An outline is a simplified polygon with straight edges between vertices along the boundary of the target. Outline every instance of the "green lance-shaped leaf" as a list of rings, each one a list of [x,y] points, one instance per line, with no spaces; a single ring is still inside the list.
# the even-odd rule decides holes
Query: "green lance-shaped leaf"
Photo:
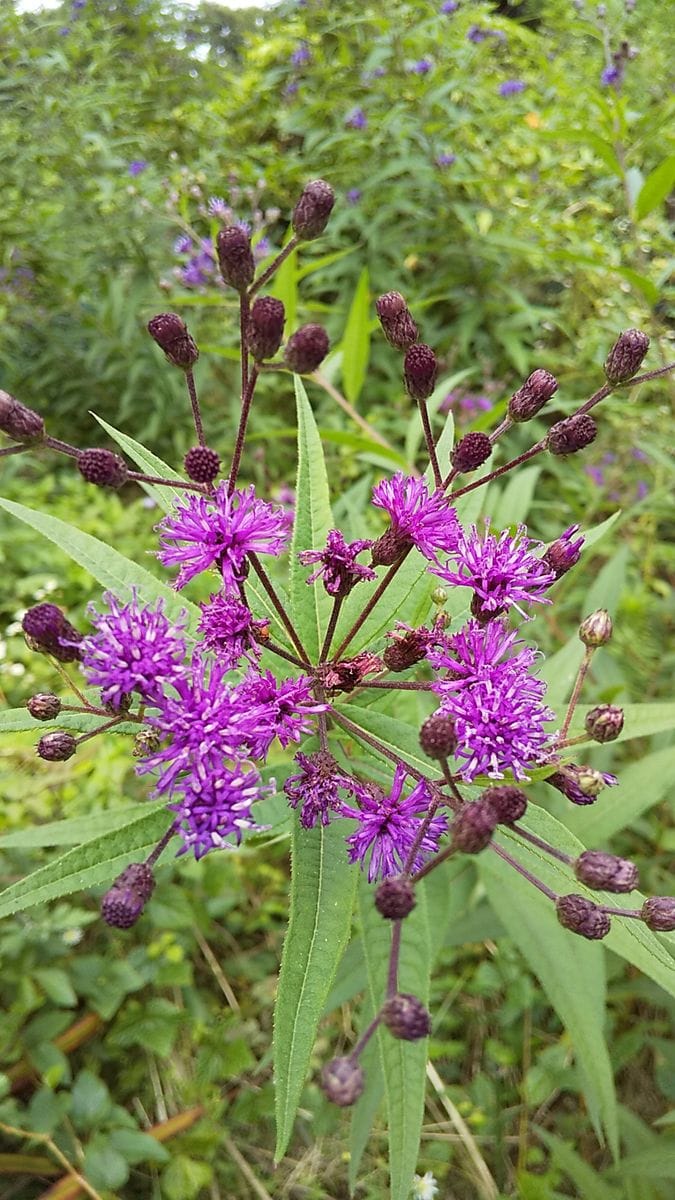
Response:
[[[651,171],[644,181],[635,201],[635,216],[640,220],[662,204],[666,199],[675,184],[675,155],[670,155]]]
[[[17,708],[0,711],[0,734],[4,733],[33,732],[40,736],[48,730],[63,729],[76,733],[90,733],[111,718],[87,713],[62,712],[53,720],[39,721],[32,717],[27,708]],[[107,733],[128,735],[138,732],[138,724],[126,721],[110,727]]]
[[[79,846],[95,837],[112,832],[125,827],[136,820],[147,817],[149,812],[164,810],[164,802],[143,802],[138,804],[128,805],[122,808],[88,814],[84,816],[56,821],[11,832],[0,836],[0,848],[40,848],[59,845]]]
[[[319,432],[301,378],[295,376],[298,431],[298,466],[296,496],[296,511],[291,548],[290,577],[290,602],[292,619],[311,660],[317,662],[322,642],[322,631],[326,627],[332,602],[319,581],[316,585],[307,586],[308,568],[302,566],[298,559],[299,551],[324,548],[328,532],[333,526],[327,474]]]
[[[388,1116],[390,1189],[391,1200],[407,1200],[417,1163],[424,1109],[427,1055],[427,1039],[409,1043],[395,1038],[381,1025],[377,1033],[383,1074]],[[403,924],[398,982],[398,991],[416,995],[424,1004],[428,1004],[431,958],[428,920],[424,889],[418,889],[416,906]],[[377,1012],[385,996],[393,924],[383,919],[374,906],[374,887],[362,880],[359,895],[359,907],[372,1007]]]
[[[370,349],[370,333],[371,325],[369,309],[370,301],[368,268],[364,267],[359,277],[356,289],[349,311],[344,332],[340,346],[342,353],[342,378],[345,395],[353,406],[357,402],[366,378]]]
[[[151,806],[145,814],[138,815],[123,828],[105,833],[71,850],[0,893],[0,918],[83,889],[111,882],[130,862],[147,856],[168,828],[171,818],[165,807]]]
[[[139,470],[145,474],[173,480],[181,480],[181,476],[161,459],[136,440],[108,423],[104,419],[93,413],[95,419],[136,465]],[[153,498],[158,506],[166,511],[170,510],[175,502],[185,498],[185,492],[181,489],[165,486],[143,483],[139,485]]]
[[[167,585],[155,578],[152,574],[105,543],[58,518],[12,501],[0,498],[0,507],[38,532],[58,546],[74,561],[83,567],[107,589],[123,600],[130,599],[135,587],[142,603],[151,603],[160,597],[164,599],[166,614],[175,620],[186,609],[192,620],[196,621],[200,614],[197,607],[180,597]]]
[[[291,842],[292,877],[289,925],[284,945],[274,1019],[274,1050],[276,1097],[277,1141],[275,1155],[277,1162],[283,1156],[291,1136],[295,1116],[305,1082],[317,1029],[331,985],[350,933],[357,871],[348,864],[344,841],[344,828],[341,821],[305,831],[296,817]]]

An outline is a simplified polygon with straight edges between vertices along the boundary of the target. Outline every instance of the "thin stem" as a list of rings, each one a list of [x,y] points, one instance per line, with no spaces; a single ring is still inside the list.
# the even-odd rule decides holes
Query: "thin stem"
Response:
[[[600,909],[608,915],[613,915],[642,920],[642,915],[641,910],[634,909],[632,910],[628,910],[617,907],[603,905],[599,905]]]
[[[455,802],[450,802],[453,811],[458,811],[464,803],[464,798],[461,794],[451,773],[447,757],[441,760],[441,764],[443,776],[446,785],[452,793]]]
[[[94,730],[88,733],[82,735],[76,739],[78,746],[94,737],[119,724],[126,719],[126,714],[123,716],[117,716],[105,722]]]
[[[512,426],[514,422],[512,420],[507,414],[498,426],[489,435],[490,442],[493,446]]]
[[[247,425],[254,391],[259,374],[257,365],[254,366],[244,386],[239,425],[229,474],[228,493],[231,497],[234,490],[239,472],[246,434]]]
[[[388,999],[395,995],[397,990],[398,972],[401,945],[402,923],[402,919],[397,919],[393,924],[387,983],[386,994]]]
[[[391,582],[410,551],[408,549],[401,556],[388,570],[377,586],[374,592],[364,607],[354,624],[333,656],[334,661],[338,661],[344,654],[346,648],[356,635],[380,599]]]
[[[47,435],[43,440],[43,444],[48,446],[53,449],[72,457],[78,457],[80,451],[69,444],[60,440]]]
[[[434,482],[436,490],[442,489],[443,483],[443,478],[441,473],[430,421],[427,405],[424,400],[419,400],[418,405],[421,418],[425,441],[430,463],[434,478]]]
[[[185,370],[185,378],[192,409],[193,419],[198,440],[201,446],[205,445],[205,439],[200,408],[192,368],[190,367]]]
[[[155,476],[147,475],[141,472],[128,471],[128,479],[137,482],[144,482],[150,484],[175,488],[180,488],[193,491],[202,494],[206,493],[203,485],[178,479],[171,479]]]
[[[241,398],[242,406],[247,391],[248,379],[248,322],[250,307],[249,297],[243,292],[240,296],[240,353],[241,375]]]
[[[279,267],[285,260],[295,249],[299,243],[298,237],[294,234],[286,245],[279,253],[270,265],[254,282],[249,289],[248,296],[250,298],[263,286],[267,283]]]
[[[451,497],[453,501],[463,495],[485,485],[528,460],[545,449],[547,439],[543,439],[529,449],[507,463],[484,476],[474,482],[452,492]]]
[[[544,840],[533,834],[517,823],[514,823],[509,827],[522,838],[565,864],[569,864],[575,861],[573,857],[559,850]]]
[[[360,688],[376,688],[397,690],[428,691],[432,690],[434,685],[432,681],[425,681],[391,680],[378,679],[368,681],[362,680],[359,685]]]
[[[74,682],[59,660],[52,658],[52,664],[58,673],[81,702],[85,706],[87,711],[91,711],[93,707],[82,692]]]
[[[55,1157],[71,1181],[76,1186],[93,1200],[102,1200],[101,1196],[75,1168],[66,1157],[49,1135],[31,1130],[23,1130],[1,1122],[0,1131],[12,1136],[25,1140],[35,1141],[45,1146]]]
[[[331,717],[348,732],[358,739],[369,745],[385,757],[397,765],[403,765],[411,776],[418,781],[426,781],[426,777],[402,759],[400,755],[393,752],[385,744],[353,722],[340,711],[330,708]]]
[[[560,740],[565,738],[572,720],[575,709],[578,702],[585,679],[588,672],[595,648],[587,646],[579,669],[560,734]]]
[[[341,595],[336,595],[334,601],[319,658],[319,664],[325,663],[329,655],[330,647],[337,624],[342,606],[344,597]]]
[[[307,663],[302,661],[299,657],[270,641],[262,643],[258,643],[259,645],[289,662],[301,667],[306,667]]]
[[[1,449],[0,450],[0,457],[6,457],[20,453],[32,448],[31,446],[21,443],[23,444],[14,445]]]
[[[249,553],[248,558],[269,597],[289,636],[299,656],[304,667],[310,667],[310,661],[307,653],[297,633],[295,628],[270,579],[255,553]]]
[[[371,1022],[359,1039],[349,1055],[349,1059],[355,1062],[367,1044],[370,1039],[376,1031],[382,1020],[381,1010]]]
[[[411,876],[411,882],[417,883],[437,867],[456,853],[456,847],[451,844],[429,861],[417,872]]]
[[[321,372],[317,370],[310,376],[343,410],[368,437],[387,449],[395,452],[395,447],[360,415],[350,403]],[[415,469],[414,474],[419,474]]]
[[[574,737],[568,738],[562,741],[557,741],[556,748],[557,751],[565,749],[575,745],[591,742],[593,739],[585,732]]]
[[[418,830],[405,861],[403,871],[405,875],[410,873],[416,858],[419,849],[440,803],[442,798],[438,793],[434,793],[433,797],[426,814]]]
[[[558,895],[540,880],[525,868],[502,847],[492,841],[489,848],[497,854],[522,876],[535,886],[539,890],[554,902],[558,900]]]
[[[145,861],[148,867],[152,867],[177,831],[179,823],[178,819],[173,822]]]

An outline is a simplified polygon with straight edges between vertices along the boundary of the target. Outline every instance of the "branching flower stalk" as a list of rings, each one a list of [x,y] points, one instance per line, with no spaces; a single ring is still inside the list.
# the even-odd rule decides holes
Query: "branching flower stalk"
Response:
[[[526,827],[533,773],[576,805],[590,805],[616,777],[567,760],[567,749],[583,741],[606,743],[621,734],[624,713],[615,705],[599,705],[585,716],[585,734],[568,736],[593,656],[612,636],[611,620],[604,610],[589,615],[579,630],[585,654],[559,730],[538,673],[540,655],[522,636],[537,606],[550,604],[556,582],[579,562],[585,541],[573,525],[546,547],[532,538],[525,527],[499,532],[491,521],[463,528],[455,502],[545,452],[565,458],[589,446],[599,432],[591,412],[614,391],[656,379],[672,367],[638,373],[650,343],[640,330],[625,330],[607,355],[604,384],[528,449],[474,481],[462,481],[487,463],[498,440],[545,409],[559,385],[544,368],[535,369],[510,398],[505,417],[490,434],[468,432],[443,463],[428,407],[439,365],[399,292],[379,296],[375,305],[385,339],[403,356],[402,377],[408,396],[419,408],[428,460],[426,475],[400,473],[376,483],[361,538],[347,543],[342,530],[329,529],[325,543],[298,548],[299,567],[311,567],[306,586],[324,590],[332,602],[328,619],[310,639],[292,599],[285,601],[274,564],[289,547],[293,517],[240,484],[258,380],[276,369],[311,377],[330,351],[323,327],[309,323],[286,335],[282,302],[261,292],[284,260],[302,244],[323,235],[335,200],[330,185],[317,179],[306,186],[292,213],[293,236],[257,279],[250,239],[240,225],[222,227],[216,242],[222,280],[239,296],[241,394],[239,419],[229,471],[223,478],[220,454],[207,443],[193,370],[200,352],[180,315],[167,312],[153,317],[147,329],[172,366],[184,372],[197,443],[184,456],[185,479],[162,478],[131,470],[120,454],[105,448],[80,450],[47,433],[43,419],[12,396],[0,392],[0,429],[12,442],[0,456],[44,446],[73,460],[87,484],[115,489],[142,482],[184,491],[158,526],[158,561],[176,570],[177,591],[206,574],[215,587],[194,630],[136,594],[106,595],[104,612],[90,611],[93,632],[83,633],[52,603],[28,609],[22,623],[30,648],[48,654],[63,675],[65,663],[77,664],[101,700],[95,704],[66,676],[80,704],[70,706],[48,692],[28,699],[30,714],[47,728],[36,749],[45,761],[66,761],[85,741],[127,721],[137,727],[132,741],[137,773],[152,779],[152,794],[167,804],[167,829],[146,862],[128,865],[103,898],[102,917],[115,928],[128,928],[139,919],[154,890],[154,865],[170,843],[198,858],[261,831],[254,806],[274,788],[260,774],[272,746],[295,747],[296,771],[282,787],[300,825],[318,838],[323,825],[349,818],[344,861],[366,869],[379,915],[393,924],[384,1003],[350,1053],[326,1065],[321,1084],[331,1101],[352,1105],[365,1087],[359,1055],[380,1025],[403,1041],[425,1038],[432,1018],[418,997],[398,991],[402,941],[419,882],[456,855],[494,854],[547,898],[564,928],[593,941],[605,937],[613,917],[640,919],[652,930],[675,929],[675,898],[653,897],[638,911],[603,905],[576,891],[557,893],[512,852],[514,844],[534,848],[588,891],[631,892],[639,882],[634,864],[602,851],[586,850],[575,859]],[[363,689],[374,702],[381,694],[432,693],[438,704],[419,729],[419,750],[390,744],[368,728],[353,700]],[[438,611],[431,624],[412,627],[394,619],[385,636],[365,637],[367,622],[412,554]],[[359,744],[392,774],[388,787],[348,767]],[[470,618],[452,631],[444,603],[457,587],[470,596]],[[61,711],[97,716],[102,724],[78,737],[58,727]],[[348,629],[340,628],[346,601],[356,589],[363,602]],[[270,603],[262,614],[246,581],[252,570]],[[346,653],[360,634],[362,645],[350,658]],[[509,833],[509,850],[500,841],[500,828]]]

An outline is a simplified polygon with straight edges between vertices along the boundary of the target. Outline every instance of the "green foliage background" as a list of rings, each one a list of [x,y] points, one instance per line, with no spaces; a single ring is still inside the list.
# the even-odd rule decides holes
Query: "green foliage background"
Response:
[[[608,4],[605,27],[590,4],[466,2],[447,17],[436,3],[309,2],[238,13],[141,1],[88,0],[82,8],[19,16],[3,6],[0,144],[4,147],[0,248],[0,385],[46,415],[51,434],[82,445],[104,443],[90,410],[177,463],[191,441],[186,400],[143,329],[150,314],[167,307],[183,313],[202,348],[199,383],[210,441],[226,451],[238,420],[233,302],[215,285],[186,288],[174,274],[176,235],[214,236],[205,200],[223,195],[276,246],[282,245],[290,208],[307,177],[326,176],[340,195],[327,238],[307,248],[275,284],[297,321],[325,321],[336,350],[324,373],[395,451],[377,444],[318,386],[310,387],[340,524],[355,520],[377,471],[416,458],[420,434],[398,378],[399,360],[379,339],[354,335],[374,328],[372,296],[399,287],[440,357],[446,386],[490,397],[490,415],[455,407],[462,428],[486,428],[524,374],[543,365],[561,380],[555,409],[564,415],[597,385],[605,352],[620,328],[637,325],[653,337],[652,365],[674,358],[669,227],[675,171],[672,97],[663,86],[673,48],[668,7],[656,0]],[[344,1163],[345,1121],[308,1082],[290,1148],[276,1173],[269,1047],[275,979],[287,915],[287,840],[269,849],[164,865],[149,913],[129,938],[114,936],[97,922],[98,889],[21,915],[0,925],[3,1068],[25,1081],[0,1107],[4,1124],[48,1134],[102,1195],[177,1199],[255,1194],[233,1144],[271,1196],[346,1197],[350,1173],[359,1198],[387,1195],[387,1150],[380,1117],[356,1172],[373,1113],[356,1110],[350,1172]],[[466,872],[452,882],[448,924],[433,979],[431,1060],[448,1090],[429,1082],[419,1172],[434,1171],[444,1196],[656,1200],[669,1196],[674,1162],[672,1004],[656,985],[608,955],[606,1038],[617,1080],[620,1164],[594,1133],[569,1035],[497,915],[499,883]],[[592,526],[622,509],[582,576],[565,579],[553,610],[537,620],[537,637],[548,651],[558,650],[590,607],[609,606],[618,632],[592,678],[586,701],[660,701],[672,678],[673,571],[669,385],[662,381],[603,405],[601,436],[580,461],[547,465],[514,490],[492,488],[488,502],[507,524],[526,519],[544,540],[575,519]],[[111,738],[56,769],[34,763],[34,734],[3,738],[2,875],[8,885],[60,852],[36,827],[68,817],[77,842],[144,796],[128,756]],[[2,699],[15,708],[52,678],[19,637],[18,618],[27,605],[48,596],[80,620],[97,591],[89,574],[3,513],[0,582]],[[666,796],[675,772],[671,731],[639,740],[648,765],[632,765],[633,746],[597,749],[594,765],[626,772],[637,803],[623,822],[595,809],[572,830],[637,859],[646,892],[673,891],[666,872],[675,842]],[[103,537],[156,574],[148,549],[157,513],[128,488],[121,498],[83,489],[65,466],[43,454],[2,461],[2,494]],[[273,491],[287,481],[295,453],[296,411],[290,379],[273,377],[260,392],[245,467],[248,478]],[[328,999],[314,1066],[352,1039],[367,967],[355,942]],[[0,1155],[0,1175],[20,1200],[43,1195],[49,1184],[44,1148],[5,1134],[4,1152],[34,1157],[27,1165]],[[639,49],[620,92],[601,86],[600,73],[624,36]],[[201,1103],[203,1119],[162,1147],[146,1129]],[[102,1029],[70,1053],[58,1039],[83,1014],[96,1014]],[[497,86],[510,78],[527,83],[524,92],[503,99]],[[497,34],[475,44],[466,37],[473,24]],[[529,431],[510,438],[510,452],[529,444]],[[365,129],[347,124],[356,108],[366,115]]]

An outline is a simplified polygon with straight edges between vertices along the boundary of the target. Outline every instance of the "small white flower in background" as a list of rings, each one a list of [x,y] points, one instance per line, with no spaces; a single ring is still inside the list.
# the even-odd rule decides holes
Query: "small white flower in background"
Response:
[[[428,1171],[423,1176],[415,1175],[413,1183],[412,1194],[413,1200],[433,1200],[439,1191],[437,1183],[432,1172]]]

